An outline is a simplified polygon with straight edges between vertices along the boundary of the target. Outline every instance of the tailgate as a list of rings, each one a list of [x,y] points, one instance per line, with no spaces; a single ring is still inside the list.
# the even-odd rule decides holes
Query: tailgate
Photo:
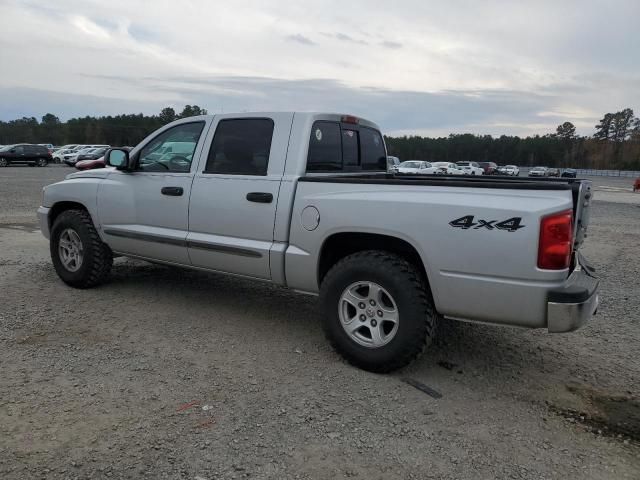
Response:
[[[581,180],[573,185],[574,215],[574,250],[578,250],[584,241],[587,235],[587,229],[589,224],[591,203],[593,199],[592,182],[589,180]]]

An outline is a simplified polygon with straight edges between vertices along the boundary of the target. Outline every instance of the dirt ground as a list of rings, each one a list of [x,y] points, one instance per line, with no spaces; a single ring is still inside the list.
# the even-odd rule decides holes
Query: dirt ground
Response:
[[[71,169],[54,166],[46,168],[15,167],[0,169],[0,479],[181,478],[330,479],[334,478],[399,479],[636,479],[640,477],[640,198],[629,192],[629,179],[595,179],[596,193],[589,235],[583,251],[601,274],[601,308],[591,324],[576,332],[563,335],[471,324],[446,324],[436,345],[410,367],[393,375],[374,375],[348,366],[328,347],[319,326],[316,299],[262,283],[117,259],[110,284],[85,292],[66,287],[53,272],[46,242],[37,229],[35,215],[43,185],[62,179]],[[442,395],[437,398],[405,383],[406,378],[422,383]]]

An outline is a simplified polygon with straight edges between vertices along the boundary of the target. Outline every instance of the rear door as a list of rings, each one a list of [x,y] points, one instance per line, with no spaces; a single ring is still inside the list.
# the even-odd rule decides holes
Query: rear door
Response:
[[[274,237],[274,226],[277,200],[283,173],[293,114],[288,112],[264,115],[217,115],[206,142],[206,148],[194,179],[189,208],[189,232],[187,240],[190,258],[194,266],[264,279],[271,279],[270,262],[270,252]]]

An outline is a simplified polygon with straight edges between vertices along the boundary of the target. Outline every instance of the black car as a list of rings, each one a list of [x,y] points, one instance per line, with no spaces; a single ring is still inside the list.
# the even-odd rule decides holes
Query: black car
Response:
[[[570,178],[576,178],[577,174],[577,170],[571,168],[567,168],[562,172],[561,177]]]
[[[27,164],[31,166],[37,166],[42,167],[47,165],[53,159],[47,147],[45,146],[29,144],[16,144],[7,146],[0,148],[0,167],[5,167],[11,164]]]

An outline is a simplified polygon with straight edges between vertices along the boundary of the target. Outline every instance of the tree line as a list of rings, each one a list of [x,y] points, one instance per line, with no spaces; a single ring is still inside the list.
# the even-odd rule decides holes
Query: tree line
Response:
[[[605,114],[596,127],[593,136],[578,136],[574,125],[570,122],[563,122],[553,133],[524,137],[503,135],[497,138],[489,135],[457,134],[434,138],[417,136],[385,137],[389,153],[404,160],[413,159],[432,161],[491,161],[500,165],[513,164],[524,166],[544,165],[554,167],[562,167],[632,170],[640,170],[640,121],[629,107],[618,112]],[[49,112],[38,121],[35,117],[26,117],[6,122],[0,121],[0,144],[24,143],[50,143],[57,145],[77,143],[88,144],[135,145],[154,130],[174,120],[207,113],[206,109],[193,105],[186,105],[179,114],[171,107],[163,108],[158,115],[128,114],[112,116],[72,118],[65,122]]]
[[[540,165],[563,168],[567,167],[624,170],[640,170],[640,121],[634,114],[632,109],[628,108],[621,111],[606,114],[595,127],[595,133],[591,136],[578,136],[574,125],[570,121],[559,125],[554,133],[524,137],[502,135],[498,138],[489,135],[451,134],[447,137],[432,138],[419,136],[385,137],[389,154],[403,159],[417,159],[429,161],[485,161],[494,162],[499,165],[512,164],[523,166],[533,166]]]
[[[179,114],[171,107],[163,108],[158,115],[126,114],[112,116],[72,118],[63,123],[56,115],[48,113],[42,117],[40,122],[34,117],[26,117],[6,122],[0,120],[0,145],[6,145],[16,143],[49,143],[60,146],[67,144],[105,144],[117,146],[134,146],[149,134],[158,128],[177,119],[207,114],[207,110],[196,105],[186,105]]]

